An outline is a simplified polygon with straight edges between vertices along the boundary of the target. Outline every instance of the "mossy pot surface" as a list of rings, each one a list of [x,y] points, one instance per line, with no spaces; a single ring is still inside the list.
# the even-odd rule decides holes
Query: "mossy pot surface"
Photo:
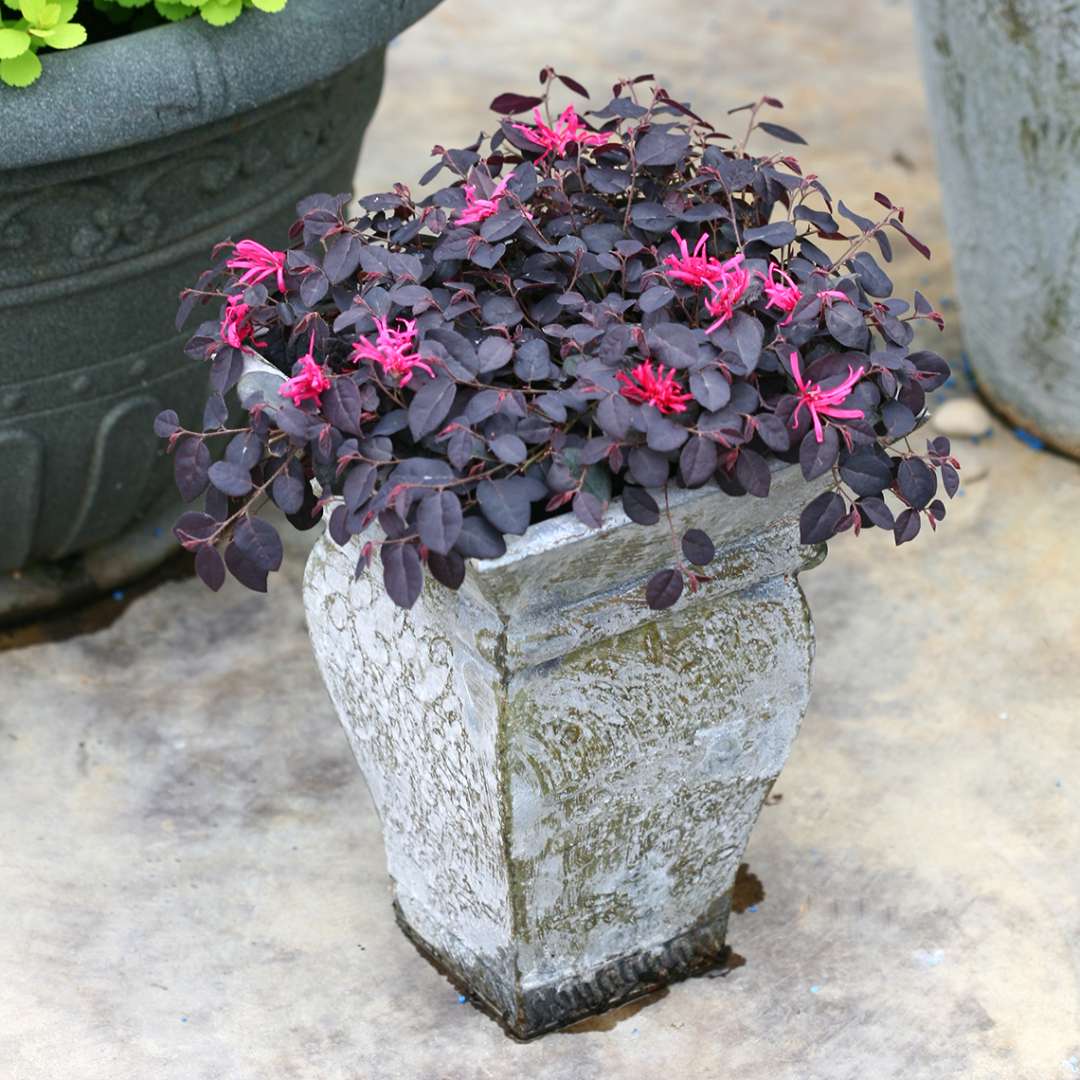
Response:
[[[171,498],[171,463],[152,431],[152,418],[167,404],[190,425],[200,424],[206,368],[184,356],[174,321],[179,291],[196,280],[216,242],[250,235],[281,247],[300,198],[313,191],[350,191],[361,140],[382,88],[384,47],[390,38],[434,6],[437,0],[297,0],[275,16],[248,11],[229,27],[213,28],[196,19],[45,57],[43,78],[26,90],[0,89],[0,317],[5,331],[0,356],[0,622],[23,617],[76,595],[55,584],[67,581],[111,587],[144,571],[172,551],[167,543],[146,543],[142,559],[130,557],[138,545],[116,543],[124,532],[138,532]],[[103,564],[121,547],[126,555],[113,569]],[[92,551],[93,573],[80,567]]]
[[[670,504],[676,533],[695,525],[706,529],[721,549],[702,588],[661,613],[646,607],[646,579],[674,558],[667,522],[646,528],[629,522],[616,503],[598,531],[566,515],[532,527],[497,560],[472,564],[456,594],[430,581],[411,611],[396,608],[386,595],[377,566],[354,580],[359,539],[341,549],[324,535],[309,557],[303,594],[316,659],[380,813],[398,921],[426,955],[518,1039],[542,1034],[702,970],[722,957],[731,892],[753,823],[789,752],[809,698],[814,629],[795,574],[821,559],[825,549],[799,545],[797,511],[816,492],[790,467],[776,470],[769,499],[735,498],[713,491],[680,492]]]

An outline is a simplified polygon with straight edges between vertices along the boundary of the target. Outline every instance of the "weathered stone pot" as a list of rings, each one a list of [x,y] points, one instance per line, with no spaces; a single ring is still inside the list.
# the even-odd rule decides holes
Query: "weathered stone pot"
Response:
[[[150,427],[157,411],[169,404],[192,424],[200,421],[206,369],[184,357],[173,323],[179,290],[195,281],[216,241],[253,235],[278,245],[293,220],[296,201],[313,190],[349,191],[361,139],[382,87],[384,44],[438,0],[296,0],[277,16],[250,14],[221,29],[193,19],[45,58],[44,78],[27,90],[0,89],[0,324],[0,620],[10,620],[131,578],[174,550],[169,532],[176,509],[170,465]]]
[[[917,19],[925,75],[967,349],[978,389],[999,412],[1064,452],[1080,457],[1080,293],[1075,284],[1080,252],[1080,8],[1057,0],[988,0],[982,4],[946,0],[917,0]]]
[[[795,575],[824,556],[824,548],[799,547],[797,513],[811,495],[797,467],[779,470],[767,501],[683,491],[672,503],[676,529],[704,526],[721,546],[713,581],[661,614],[645,607],[644,580],[673,559],[667,523],[647,528],[630,523],[617,506],[597,533],[567,515],[534,526],[497,561],[472,563],[457,594],[429,582],[411,612],[396,608],[385,594],[377,567],[354,580],[358,540],[343,550],[324,535],[306,565],[304,597],[315,656],[380,814],[398,921],[421,950],[519,1038],[537,1035],[707,968],[722,954],[735,874],[763,800],[786,759],[808,702],[813,644],[811,617]]]

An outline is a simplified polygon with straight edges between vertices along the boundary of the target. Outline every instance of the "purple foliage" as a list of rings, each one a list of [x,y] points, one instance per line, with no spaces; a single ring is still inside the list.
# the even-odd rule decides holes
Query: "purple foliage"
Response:
[[[885,215],[874,221],[848,209],[786,152],[756,157],[745,150],[755,129],[791,144],[803,142],[791,129],[757,119],[771,97],[750,105],[746,136],[732,140],[644,77],[618,83],[607,106],[583,114],[549,109],[549,94],[560,85],[584,96],[580,84],[547,68],[538,95],[502,94],[492,104],[503,116],[493,135],[465,149],[442,149],[421,183],[448,173],[449,184],[419,200],[405,185],[360,199],[361,216],[347,219],[348,196],[313,195],[301,202],[288,250],[272,251],[250,241],[219,245],[214,266],[182,297],[181,322],[198,303],[219,309],[190,339],[186,353],[209,363],[212,391],[199,432],[166,410],[154,426],[175,453],[177,483],[188,502],[205,495],[205,513],[185,513],[176,530],[208,586],[219,588],[226,569],[259,591],[282,558],[274,527],[253,515],[268,498],[299,528],[310,528],[328,510],[330,534],[338,544],[365,533],[357,573],[379,558],[388,592],[403,607],[416,601],[426,571],[448,588],[461,585],[465,558],[496,559],[511,536],[554,514],[571,513],[595,528],[616,496],[635,523],[663,526],[669,487],[716,487],[731,495],[768,495],[771,458],[799,464],[808,481],[831,475],[830,489],[810,501],[800,521],[804,543],[820,543],[849,528],[891,528],[899,545],[945,517],[936,489],[955,494],[957,463],[941,438],[921,456],[906,443],[930,391],[948,378],[948,365],[933,352],[909,352],[915,319],[942,320],[921,294],[913,307],[892,297],[892,283],[868,249],[872,240],[888,262],[890,228],[930,255],[903,223],[903,210],[876,193]],[[704,580],[716,547],[699,528],[673,541],[672,567],[655,576],[645,592],[652,607],[666,607]],[[246,421],[230,428],[223,396],[237,391]],[[894,519],[883,493],[904,505]]]

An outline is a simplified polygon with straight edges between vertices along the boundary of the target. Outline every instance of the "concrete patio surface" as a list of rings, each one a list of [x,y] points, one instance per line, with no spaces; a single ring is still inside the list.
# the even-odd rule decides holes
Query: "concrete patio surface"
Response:
[[[377,818],[310,656],[297,590],[311,534],[290,537],[285,569],[266,597],[229,585],[215,596],[191,579],[163,583],[127,605],[112,626],[54,642],[55,625],[1,637],[0,670],[0,1080],[585,1080],[675,1075],[691,1080],[1061,1080],[1080,1077],[1080,583],[1074,527],[1080,519],[1080,464],[1032,448],[998,423],[987,438],[953,441],[968,479],[940,530],[898,550],[879,532],[833,542],[827,561],[802,579],[819,629],[813,700],[792,757],[758,823],[747,856],[750,876],[727,940],[743,963],[529,1044],[513,1043],[421,958],[394,923]],[[466,111],[550,60],[590,84],[651,67],[708,111],[771,90],[789,103],[784,120],[827,150],[820,171],[838,192],[884,189],[906,204],[936,253],[944,248],[906,4],[693,3],[543,2],[513,10],[486,0],[451,0],[391,48],[388,90],[373,128],[359,186],[370,191],[423,169],[430,143],[475,135]],[[946,258],[926,266],[903,254],[895,278],[936,298],[948,287]],[[498,46],[499,21],[517,24],[512,48]],[[697,19],[693,34],[678,32],[678,13]],[[607,31],[589,30],[589,14],[603,11]],[[943,350],[956,360],[955,320]],[[742,37],[756,25],[777,35]]]

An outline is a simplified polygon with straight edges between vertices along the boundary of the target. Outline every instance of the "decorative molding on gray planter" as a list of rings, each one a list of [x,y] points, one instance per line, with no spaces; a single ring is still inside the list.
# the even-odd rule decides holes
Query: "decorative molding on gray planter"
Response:
[[[137,577],[177,548],[156,521],[176,512],[170,463],[151,425],[164,402],[175,406],[189,426],[199,424],[207,369],[185,357],[173,324],[180,290],[197,279],[215,242],[251,235],[279,245],[294,219],[296,202],[311,191],[350,191],[361,140],[382,88],[384,47],[389,38],[436,5],[437,0],[299,0],[275,16],[248,13],[226,28],[211,28],[197,19],[46,57],[43,79],[25,90],[0,89],[0,318],[5,330],[0,369],[0,623]]]
[[[1062,451],[1080,457],[1080,290],[1076,286],[1076,268],[1080,261],[1080,8],[1055,0],[994,0],[979,4],[947,0],[916,0],[921,50],[967,348],[978,388],[1001,413]]]
[[[680,492],[671,500],[676,532],[697,524],[717,540],[720,552],[708,571],[715,579],[664,613],[647,609],[644,580],[673,559],[667,522],[647,528],[629,522],[616,502],[597,532],[567,514],[532,527],[495,562],[470,562],[465,584],[455,594],[430,581],[412,610],[397,609],[386,595],[377,566],[353,580],[360,540],[342,549],[324,535],[310,555],[303,590],[316,659],[380,814],[398,920],[418,946],[516,1037],[530,1038],[708,967],[721,956],[736,871],[763,801],[786,759],[809,699],[813,636],[810,614],[795,575],[825,555],[798,543],[797,512],[813,495],[795,466],[776,470],[772,494],[765,501],[708,491]]]

